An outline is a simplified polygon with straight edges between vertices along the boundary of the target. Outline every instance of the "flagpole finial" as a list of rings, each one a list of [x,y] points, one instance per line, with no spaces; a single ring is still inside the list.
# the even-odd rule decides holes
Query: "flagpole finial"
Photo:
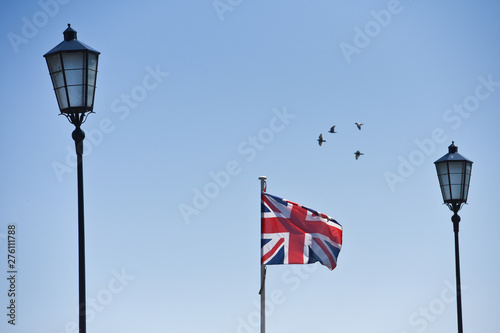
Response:
[[[259,179],[261,182],[261,191],[264,192],[266,191],[267,187],[267,182],[266,184],[267,177],[265,176],[260,176]]]

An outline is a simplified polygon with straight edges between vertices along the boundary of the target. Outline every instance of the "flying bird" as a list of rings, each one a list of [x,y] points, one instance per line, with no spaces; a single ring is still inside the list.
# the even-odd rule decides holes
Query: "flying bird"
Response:
[[[359,160],[357,159],[361,156],[359,155],[365,155],[358,150],[357,152],[356,150],[355,154],[354,152],[356,160]]]
[[[355,124],[356,124],[358,129],[361,130],[361,126],[364,124],[356,122]]]
[[[326,142],[326,140],[323,140],[322,134],[320,134],[318,140],[319,145],[321,146],[323,142]]]
[[[336,132],[335,131],[335,124],[334,127],[333,125],[329,131],[329,133],[338,133]]]

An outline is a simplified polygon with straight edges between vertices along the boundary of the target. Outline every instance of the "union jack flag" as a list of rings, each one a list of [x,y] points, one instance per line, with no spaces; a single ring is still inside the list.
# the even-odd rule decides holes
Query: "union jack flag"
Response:
[[[319,262],[332,270],[336,267],[338,255],[342,245],[342,226],[329,216],[290,201],[262,192],[261,219],[261,263],[267,265],[290,264],[306,264]]]

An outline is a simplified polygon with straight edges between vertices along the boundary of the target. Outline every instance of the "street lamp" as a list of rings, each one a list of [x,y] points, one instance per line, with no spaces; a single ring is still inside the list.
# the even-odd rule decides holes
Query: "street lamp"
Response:
[[[99,52],[78,41],[76,32],[68,23],[68,28],[63,32],[64,40],[45,55],[46,60],[60,111],[76,127],[71,136],[75,142],[77,161],[78,203],[78,242],[79,284],[79,333],[86,333],[86,302],[85,279],[85,252],[84,219],[83,174],[83,165],[82,161],[84,133],[81,128],[87,117],[93,110]]]
[[[462,322],[461,290],[459,256],[459,237],[458,239],[460,217],[457,213],[461,208],[463,204],[467,202],[470,182],[472,164],[473,162],[467,159],[458,153],[458,149],[452,140],[452,144],[449,147],[449,152],[435,162],[437,172],[444,203],[454,212],[452,219],[455,238],[455,259],[456,273],[457,307],[458,333],[463,333]]]

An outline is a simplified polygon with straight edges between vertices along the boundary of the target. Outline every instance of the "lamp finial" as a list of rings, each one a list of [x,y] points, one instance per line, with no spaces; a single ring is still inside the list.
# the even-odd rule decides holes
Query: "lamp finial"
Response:
[[[452,144],[448,147],[449,149],[449,153],[452,154],[457,152],[458,151],[458,147],[454,144],[454,141],[452,141]]]
[[[77,38],[77,32],[73,29],[71,27],[69,23],[68,24],[68,28],[63,32],[64,38],[65,41],[69,41],[76,40]]]

